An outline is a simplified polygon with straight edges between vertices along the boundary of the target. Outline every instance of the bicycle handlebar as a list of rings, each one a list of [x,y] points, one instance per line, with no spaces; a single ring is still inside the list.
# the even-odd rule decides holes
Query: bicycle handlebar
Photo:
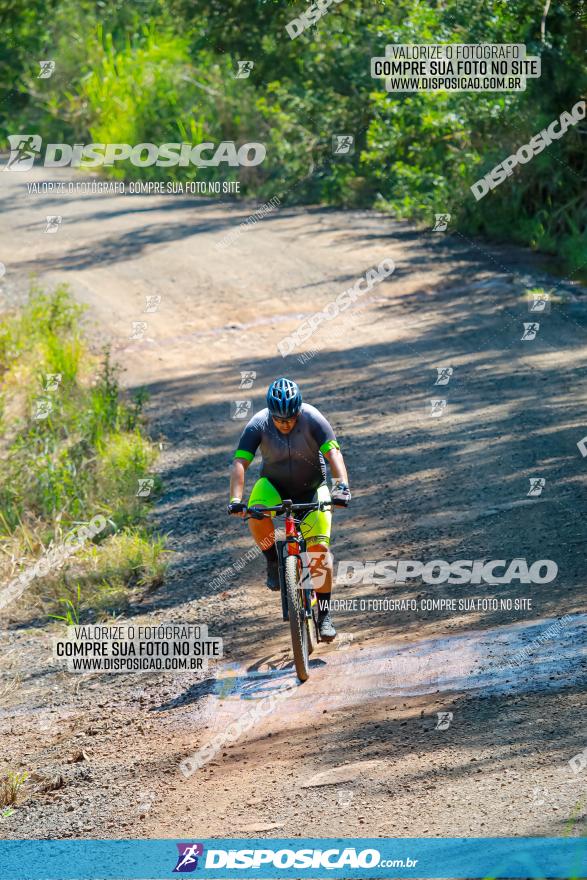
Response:
[[[322,501],[306,503],[295,503],[290,499],[285,499],[279,505],[268,507],[248,507],[244,501],[240,505],[240,512],[247,513],[254,519],[261,519],[273,513],[279,515],[315,511],[323,511],[333,506],[347,506],[345,505],[338,505],[331,501]]]
[[[262,518],[267,515],[273,513],[280,515],[286,515],[296,513],[306,513],[311,511],[324,510],[332,505],[332,502],[325,502],[325,501],[305,503],[295,503],[290,499],[284,499],[279,505],[261,508],[255,507],[248,507],[247,512],[254,518]]]

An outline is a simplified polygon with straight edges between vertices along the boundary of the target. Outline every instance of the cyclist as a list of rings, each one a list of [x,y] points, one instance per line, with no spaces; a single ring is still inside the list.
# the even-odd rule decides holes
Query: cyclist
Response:
[[[267,394],[267,407],[254,415],[243,430],[235,455],[231,473],[229,514],[240,514],[246,472],[259,447],[262,459],[261,476],[254,485],[248,501],[249,506],[268,507],[277,505],[288,498],[300,504],[314,501],[331,501],[346,506],[351,498],[344,460],[331,425],[318,409],[302,401],[301,391],[295,381],[280,377],[270,385]],[[306,541],[315,588],[318,595],[318,620],[321,639],[331,642],[337,635],[330,616],[333,563],[329,548],[332,514],[329,510],[309,512],[301,522],[301,532]],[[272,590],[279,591],[278,561],[272,519],[267,517],[260,520],[249,518],[249,525],[253,538],[264,554],[267,562],[267,586]],[[332,479],[332,493],[328,492],[325,457],[328,461]]]

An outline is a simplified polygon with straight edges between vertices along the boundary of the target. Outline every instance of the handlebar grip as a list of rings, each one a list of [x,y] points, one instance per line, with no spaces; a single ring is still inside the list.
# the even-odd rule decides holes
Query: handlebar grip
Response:
[[[243,512],[247,510],[247,505],[243,502],[232,502],[227,506],[227,511],[229,514]]]
[[[255,519],[261,520],[265,518],[265,514],[260,511],[255,509],[254,507],[252,508],[246,508],[245,504],[245,508],[250,516]]]

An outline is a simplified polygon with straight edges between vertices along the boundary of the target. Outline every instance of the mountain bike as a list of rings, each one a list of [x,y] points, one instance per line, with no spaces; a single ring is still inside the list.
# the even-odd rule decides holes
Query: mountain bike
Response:
[[[253,518],[261,519],[272,514],[285,516],[285,540],[276,540],[283,621],[289,621],[296,675],[301,682],[305,682],[309,676],[309,658],[320,639],[318,620],[318,604],[317,595],[313,589],[306,543],[301,533],[300,526],[303,517],[311,511],[324,510],[332,506],[332,502],[295,503],[290,500],[285,500],[275,507],[247,507],[244,503],[242,507],[244,513]]]

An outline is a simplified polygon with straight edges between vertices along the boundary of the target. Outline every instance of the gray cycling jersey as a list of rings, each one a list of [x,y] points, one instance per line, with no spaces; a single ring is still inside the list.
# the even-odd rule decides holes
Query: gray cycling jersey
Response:
[[[282,498],[289,498],[301,502],[312,496],[315,491],[326,479],[326,467],[322,453],[332,448],[339,448],[333,429],[325,417],[315,407],[304,403],[294,428],[289,434],[283,434],[275,426],[267,408],[255,414],[248,423],[241,435],[235,457],[252,461],[257,450],[260,449],[262,460],[261,476],[267,478],[275,487]]]

